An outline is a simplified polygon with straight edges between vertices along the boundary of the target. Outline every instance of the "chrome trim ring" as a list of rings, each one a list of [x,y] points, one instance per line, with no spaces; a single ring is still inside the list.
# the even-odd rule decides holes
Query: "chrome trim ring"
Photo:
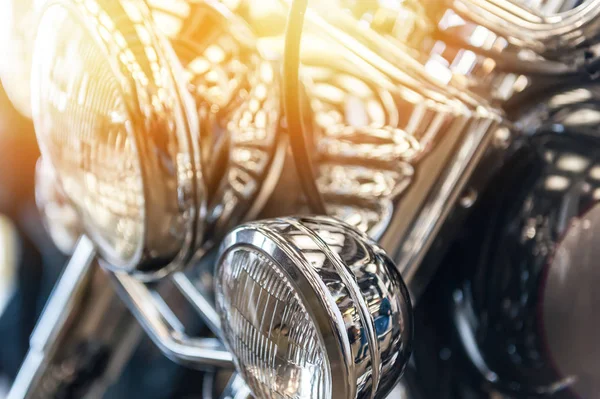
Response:
[[[292,285],[300,297],[316,328],[326,352],[333,389],[331,398],[383,397],[396,385],[410,356],[412,335],[412,309],[408,291],[394,265],[381,249],[365,235],[344,223],[330,217],[300,217],[275,219],[247,224],[237,228],[225,238],[220,248],[216,279],[217,305],[222,321],[224,339],[235,357],[238,370],[256,393],[256,389],[232,339],[233,316],[232,298],[224,294],[225,286],[232,281],[225,281],[224,271],[238,252],[256,253],[267,263],[278,268]],[[255,297],[249,296],[250,306],[261,305],[252,301]]]
[[[256,37],[248,24],[217,1],[211,0],[188,0],[179,7],[160,1],[149,1],[150,11],[157,27],[162,28],[182,66],[187,88],[194,98],[202,135],[199,145],[202,156],[202,169],[208,192],[208,204],[206,215],[201,215],[206,221],[205,241],[201,251],[218,243],[228,231],[243,221],[255,219],[271,192],[281,172],[287,146],[280,122],[282,115],[278,65],[258,50]]]

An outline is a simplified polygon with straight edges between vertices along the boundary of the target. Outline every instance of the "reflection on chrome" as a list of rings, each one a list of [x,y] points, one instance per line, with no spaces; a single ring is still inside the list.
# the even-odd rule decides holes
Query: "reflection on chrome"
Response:
[[[188,88],[195,100],[200,122],[200,148],[202,155],[203,174],[208,188],[208,208],[206,219],[210,241],[217,241],[231,228],[243,220],[255,218],[263,204],[258,203],[261,192],[266,191],[266,197],[279,174],[285,149],[280,132],[281,103],[277,65],[258,50],[254,34],[245,21],[231,12],[216,1],[179,1],[174,4],[154,0],[149,2],[153,19],[168,38],[184,69],[183,74]]]

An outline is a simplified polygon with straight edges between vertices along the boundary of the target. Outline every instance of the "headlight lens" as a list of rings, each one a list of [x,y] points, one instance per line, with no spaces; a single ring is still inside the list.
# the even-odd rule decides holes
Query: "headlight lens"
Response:
[[[352,398],[386,394],[397,382],[409,357],[412,334],[412,315],[410,301],[406,288],[393,264],[382,251],[366,237],[349,226],[331,218],[315,217],[299,219],[287,218],[243,225],[226,237],[221,248],[216,280],[217,302],[222,319],[224,338],[235,358],[237,367],[256,397],[271,397],[274,392],[288,398]]]
[[[85,231],[98,246],[103,258],[116,268],[148,277],[158,277],[186,262],[195,243],[198,216],[203,187],[199,175],[199,153],[190,135],[198,133],[198,125],[192,99],[174,76],[182,73],[174,55],[152,26],[148,8],[142,0],[98,1],[64,0],[50,3],[41,14],[32,67],[32,103],[33,117],[42,154],[53,167],[64,192],[79,214]]]
[[[131,261],[141,251],[144,231],[144,197],[140,163],[132,133],[133,127],[119,83],[105,54],[83,26],[70,17],[67,10],[52,6],[41,19],[39,29],[46,39],[37,43],[34,71],[34,94],[33,101],[36,129],[43,154],[47,156],[59,174],[65,193],[79,210],[89,232],[100,247],[112,256],[126,262]],[[39,47],[46,42],[56,43],[54,47],[43,49]]]
[[[268,397],[271,392],[278,392],[293,398],[323,398],[331,396],[331,378],[324,345],[316,327],[301,298],[290,280],[273,261],[258,251],[245,248],[238,248],[228,253],[223,260],[220,277],[227,279],[222,288],[223,307],[227,309],[227,321],[224,330],[234,351],[243,354],[239,361],[245,365],[247,381],[257,397]],[[246,296],[252,292],[250,301]]]
[[[144,198],[140,162],[132,135],[133,126],[117,78],[103,52],[83,26],[71,18],[65,9],[52,7],[45,14],[40,23],[40,34],[48,35],[46,40],[58,45],[48,49],[36,48],[34,107],[37,133],[44,152],[59,173],[64,191],[79,210],[88,230],[99,245],[112,255],[125,261],[131,261],[142,248],[144,229]]]

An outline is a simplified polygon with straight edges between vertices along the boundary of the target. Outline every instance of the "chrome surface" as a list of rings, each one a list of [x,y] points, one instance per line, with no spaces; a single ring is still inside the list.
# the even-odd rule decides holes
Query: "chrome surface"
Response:
[[[442,81],[406,47],[394,45],[376,31],[362,25],[335,6],[325,5],[306,10],[307,31],[302,39],[299,59],[311,120],[305,124],[296,123],[291,135],[306,136],[306,142],[314,144],[311,158],[315,176],[303,176],[300,180],[314,180],[329,214],[352,224],[380,242],[396,262],[415,298],[422,292],[435,268],[421,268],[421,261],[466,185],[483,155],[490,152],[490,144],[502,122],[502,113],[477,96],[469,93],[461,82],[450,79]],[[298,168],[300,175],[311,174],[311,168]],[[286,110],[288,114],[293,106],[298,104],[288,103]]]
[[[57,171],[63,190],[78,211],[85,230],[99,247],[100,254],[114,267],[149,278],[159,277],[171,270],[182,266],[189,258],[200,231],[198,218],[205,203],[203,178],[201,174],[197,115],[181,81],[182,72],[171,49],[152,24],[148,9],[142,0],[108,1],[63,0],[47,2],[41,16],[34,49],[32,76],[32,107],[37,136],[43,155]]]
[[[307,31],[302,40],[300,58],[301,70],[311,121],[307,122],[303,133],[292,129],[292,136],[307,136],[313,165],[314,175],[302,176],[311,173],[311,168],[299,166],[300,181],[315,181],[313,190],[320,192],[328,213],[359,228],[378,240],[398,264],[415,298],[423,291],[436,267],[421,268],[421,261],[469,180],[483,155],[490,152],[490,145],[501,121],[501,114],[476,96],[470,95],[459,82],[440,81],[438,76],[404,47],[395,47],[377,32],[365,29],[332,6],[323,6],[324,19],[310,9],[306,15]]]
[[[265,292],[259,273],[286,282],[288,296],[299,314],[308,313],[306,339],[314,338],[310,361],[332,375],[321,391],[334,397],[383,397],[396,383],[409,356],[412,327],[410,297],[392,265],[396,265],[414,301],[421,298],[461,217],[479,204],[481,191],[506,155],[521,143],[522,137],[537,129],[594,136],[598,118],[595,91],[580,87],[544,102],[513,125],[498,107],[540,85],[540,80],[596,76],[599,0],[581,2],[520,0],[377,1],[183,0],[38,0],[33,10],[43,10],[33,54],[32,101],[15,88],[13,102],[27,115],[32,108],[44,161],[53,168],[38,168],[38,203],[56,242],[68,250],[69,241],[81,232],[68,214],[74,207],[87,233],[97,245],[121,297],[160,349],[169,357],[190,367],[231,369],[234,361],[250,386],[263,397],[277,394],[255,375],[272,367],[265,359],[283,363],[286,352],[274,349],[273,335],[252,319],[240,331],[233,316],[250,308],[272,311],[254,292]],[[565,314],[577,293],[592,296],[595,275],[579,251],[573,256],[590,285],[571,285],[560,257],[548,266],[546,305],[563,311],[558,320],[542,305],[550,356],[560,361],[559,374],[528,392],[545,394],[576,385],[569,375],[580,373],[583,365],[573,363],[573,352],[582,353],[597,328],[591,321],[584,332],[560,321],[592,316]],[[455,297],[454,320],[470,358],[487,384],[512,381],[487,362],[466,297]],[[149,280],[171,281],[200,314],[213,333],[229,345],[229,353],[216,338],[191,337]],[[10,91],[19,82],[28,87],[28,42],[33,36],[24,23],[6,26],[0,37],[19,36],[23,47],[0,46],[21,69],[0,69]],[[212,303],[211,251],[223,238],[217,277],[218,309]],[[297,37],[284,36],[284,21],[292,3],[307,21],[295,25]],[[224,267],[246,273],[251,292],[222,279]],[[296,214],[322,213],[330,216],[273,219],[239,226],[243,221],[290,214],[279,206]],[[558,175],[544,183],[564,192],[572,176]],[[228,395],[247,395],[247,385],[237,382],[230,386]],[[297,170],[285,170],[289,140]],[[42,358],[32,353],[24,370],[36,370]],[[596,389],[582,376],[578,390],[588,393]],[[23,13],[14,0],[2,4],[13,14]],[[304,377],[282,367],[288,374],[274,384]],[[266,352],[250,353],[257,340],[268,345]],[[571,349],[566,341],[575,336],[587,336]],[[44,316],[47,324],[62,325],[58,316]],[[594,350],[580,357],[592,368]],[[344,223],[377,240],[379,247]],[[289,62],[289,51],[297,51],[295,65]],[[304,196],[285,188],[302,186]],[[587,194],[600,196],[590,184]],[[574,237],[572,247],[586,240]],[[34,19],[34,12],[18,20]],[[391,311],[382,304],[397,304]]]
[[[258,49],[256,39],[251,29],[243,19],[232,13],[218,1],[206,0],[177,1],[173,4],[155,0],[148,1],[153,19],[169,40],[183,67],[188,89],[194,98],[199,117],[201,133],[199,144],[202,155],[202,169],[208,188],[208,208],[206,216],[208,246],[218,243],[224,234],[243,220],[254,219],[260,210],[279,176],[287,143],[281,132],[281,112],[278,64]]]
[[[233,359],[231,353],[224,348],[220,341],[214,338],[199,338],[187,336],[182,325],[165,302],[155,293],[137,279],[126,274],[120,273],[114,273],[112,277],[118,288],[118,292],[125,303],[136,317],[148,335],[164,354],[176,362],[192,367],[201,368],[212,368],[216,367],[233,368]]]
[[[224,338],[236,359],[236,366],[258,396],[285,391],[284,387],[269,386],[250,370],[251,364],[268,374],[272,361],[284,363],[287,356],[281,334],[275,342],[269,328],[263,329],[262,323],[250,321],[249,330],[240,330],[236,322],[248,309],[275,314],[279,300],[283,304],[295,297],[299,307],[305,307],[327,356],[323,360],[329,370],[332,385],[323,391],[324,396],[336,398],[361,397],[382,397],[396,384],[410,356],[412,331],[412,310],[408,292],[393,264],[381,249],[364,235],[351,227],[331,218],[319,217],[277,219],[244,225],[236,229],[225,238],[221,246],[217,272],[217,302],[222,320]],[[270,268],[283,274],[289,282],[289,298],[263,302],[257,292],[246,299],[241,295],[234,295],[236,282],[244,275],[247,280],[256,279]],[[247,340],[253,330],[263,337],[260,342],[271,343],[268,360]],[[228,268],[236,269],[237,280],[226,279]],[[283,316],[282,320],[270,325],[280,325],[281,332],[290,322]],[[239,263],[238,257],[252,257],[255,261]],[[251,351],[242,357],[241,343]],[[286,384],[285,376],[278,376],[277,381]],[[267,287],[259,290],[268,298]]]
[[[530,72],[543,70],[547,74],[571,74],[573,69],[559,63],[521,61],[515,56],[510,56],[505,50],[506,40],[480,25],[462,18],[445,2],[422,3],[418,1],[393,2],[361,2],[359,7],[351,1],[341,1],[342,5],[356,20],[343,16],[334,23],[361,33],[366,44],[378,52],[386,55],[397,64],[405,66],[428,81],[434,81],[461,98],[468,98],[474,96],[463,94],[468,91],[479,95],[479,103],[484,99],[491,104],[495,101],[504,102],[517,92],[524,90],[530,83],[527,77],[515,72],[525,70]]]
[[[119,374],[121,368],[127,360],[140,336],[140,330],[136,321],[123,305],[116,295],[105,274],[97,265],[95,260],[96,252],[92,243],[83,236],[79,241],[71,259],[50,298],[31,338],[29,352],[8,396],[9,399],[58,397],[66,395],[93,397],[101,397],[104,391]]]
[[[522,0],[457,0],[451,2],[453,8],[466,18],[472,20],[506,38],[509,43],[516,46],[534,51],[539,54],[552,58],[567,59],[572,55],[573,51],[597,39],[599,26],[598,17],[600,1],[594,0],[584,0],[574,7],[570,6],[571,2],[566,1],[548,2],[546,7],[542,4],[537,6]],[[561,9],[562,5],[566,5],[566,9]]]
[[[221,326],[220,317],[217,312],[214,305],[210,299],[208,299],[206,294],[199,291],[199,287],[191,282],[193,281],[183,273],[177,273],[172,276],[172,280],[182,293],[190,302],[198,312],[206,324],[215,335],[221,335]]]
[[[253,398],[252,394],[249,388],[243,379],[236,373],[231,379],[228,385],[225,390],[221,396],[221,399],[249,399]]]

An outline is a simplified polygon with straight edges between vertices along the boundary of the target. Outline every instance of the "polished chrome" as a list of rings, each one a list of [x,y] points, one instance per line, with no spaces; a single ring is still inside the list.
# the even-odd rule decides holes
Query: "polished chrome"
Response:
[[[573,51],[583,46],[593,44],[600,28],[598,18],[600,11],[600,2],[596,0],[584,0],[578,5],[572,8],[568,4],[566,10],[556,9],[545,9],[541,6],[535,7],[529,7],[526,0],[455,0],[450,2],[455,10],[462,16],[488,28],[507,39],[510,44],[534,51],[541,55],[553,58],[568,60]],[[561,2],[553,2],[552,6],[560,5]]]
[[[84,230],[99,248],[122,298],[160,349],[172,359],[194,368],[231,369],[234,362],[254,391],[266,395],[272,387],[256,378],[247,360],[264,361],[266,354],[243,352],[233,338],[248,338],[235,329],[234,315],[244,307],[265,305],[253,294],[224,278],[224,267],[242,269],[259,287],[261,271],[289,279],[296,306],[306,311],[325,354],[318,365],[332,374],[324,391],[335,397],[378,397],[391,390],[409,357],[412,328],[410,298],[393,265],[399,270],[414,300],[418,300],[438,266],[432,259],[443,252],[444,228],[477,203],[479,190],[496,166],[490,159],[507,151],[517,131],[495,106],[534,85],[533,76],[557,77],[590,72],[580,55],[596,38],[600,0],[587,0],[574,9],[557,13],[531,9],[523,0],[452,0],[425,5],[413,0],[360,2],[349,0],[310,4],[301,43],[296,43],[298,71],[279,70],[291,41],[282,49],[282,27],[253,21],[253,12],[263,1],[170,0],[48,0],[42,11],[33,64],[33,114],[46,168],[39,165],[38,202],[51,232],[63,228],[71,240]],[[169,278],[195,308],[215,335],[226,340],[230,353],[214,338],[190,337],[152,285],[140,280],[163,278]],[[218,311],[211,302],[211,281],[195,273],[230,229],[235,228],[222,244],[217,277]],[[264,204],[290,201],[294,214],[326,213],[340,220],[323,217],[280,218],[234,227],[274,211]],[[115,102],[99,117],[77,106],[93,106],[101,98],[96,92]],[[275,188],[279,184],[288,187],[304,183],[305,197],[291,198]],[[27,370],[36,371],[41,358],[32,352],[18,385],[27,388]],[[296,158],[296,175],[284,169],[288,138]],[[269,334],[258,335],[259,327],[251,322],[246,325],[255,339],[274,344]],[[230,395],[247,395],[247,385],[233,382]],[[84,229],[62,217],[75,208]],[[124,242],[123,231],[131,233],[123,251],[114,251],[114,242]],[[13,99],[26,115],[29,99]],[[44,316],[43,323],[62,325],[58,317]],[[377,240],[380,248],[345,223]],[[126,163],[119,156],[123,147],[130,147]],[[30,60],[22,59],[23,73],[26,77]],[[290,1],[277,1],[284,13]],[[302,141],[304,154],[299,157],[297,141]],[[237,3],[234,13],[222,3]],[[52,210],[64,205],[58,219]],[[5,81],[11,72],[0,71]]]
[[[258,318],[242,331],[236,321],[249,309],[275,316],[278,304],[300,301],[297,306],[305,308],[326,354],[322,366],[330,375],[329,387],[326,381],[322,393],[328,397],[339,398],[372,397],[385,394],[396,384],[410,356],[412,333],[412,310],[408,292],[393,264],[381,249],[364,235],[346,224],[327,217],[304,217],[276,219],[243,225],[227,235],[221,246],[217,272],[217,302],[223,325],[223,335],[236,360],[236,366],[255,393],[260,396],[271,389],[285,389],[286,379],[276,362],[274,367],[270,361],[285,361],[286,352],[282,330],[292,332],[299,320],[291,321],[283,315],[280,322],[271,321],[271,327],[278,326],[278,340]],[[262,286],[268,282],[263,280],[268,274],[267,269],[280,273],[289,284],[288,299],[277,297],[284,291],[272,293],[277,300],[270,301],[266,285],[246,298],[234,286],[242,280],[255,281]],[[277,386],[268,384],[251,370],[255,367],[263,368],[263,373],[277,373]],[[268,358],[246,339],[257,334],[262,337],[259,341],[270,347]],[[264,292],[266,299],[261,301],[260,292]],[[306,340],[295,345],[309,344]],[[292,336],[285,338],[296,342]]]
[[[177,362],[191,367],[200,368],[222,367],[227,368],[233,368],[233,357],[216,338],[195,338],[187,336],[181,325],[166,303],[143,283],[133,277],[123,273],[114,273],[113,279],[123,300],[136,317],[151,339],[167,357]]]
[[[304,124],[294,123],[292,134],[297,137],[307,136],[307,141],[313,145],[312,158],[315,174],[299,180],[314,180],[329,214],[355,226],[380,242],[397,264],[415,298],[419,297],[435,269],[434,262],[421,268],[421,262],[484,155],[489,154],[492,140],[498,130],[505,131],[502,113],[479,97],[469,93],[462,82],[450,78],[444,82],[406,46],[397,46],[378,32],[360,24],[337,7],[327,5],[306,11],[306,30],[300,51],[301,73],[307,97],[306,104],[287,104],[304,107],[311,120]],[[311,169],[298,166],[298,174],[303,175],[311,173]]]
[[[286,110],[303,106],[311,121],[302,124],[295,121],[290,127],[293,137],[307,136],[306,141],[312,143],[311,158],[297,166],[301,181],[313,180],[324,201],[328,213],[358,227],[376,239],[382,239],[389,229],[394,218],[415,181],[420,167],[437,147],[448,145],[443,143],[450,135],[463,136],[469,146],[484,147],[486,141],[502,118],[501,113],[457,83],[441,82],[405,48],[395,46],[375,31],[361,28],[357,22],[332,5],[322,8],[322,15],[312,10],[306,12],[307,31],[302,41],[300,60],[302,66],[301,73],[307,97],[306,104],[289,103]],[[461,163],[475,161],[467,158]],[[307,167],[306,162],[312,163],[313,168]],[[452,197],[447,195],[446,200],[452,202]],[[413,214],[404,212],[403,218]],[[447,182],[446,189],[454,183]]]
[[[208,208],[206,217],[208,246],[214,245],[232,228],[244,220],[254,219],[262,208],[280,174],[287,144],[280,122],[281,112],[278,63],[267,53],[259,51],[254,33],[244,20],[230,11],[216,0],[194,0],[178,1],[173,4],[155,0],[149,0],[152,18],[168,39],[184,69],[183,76],[194,99],[199,117],[201,133],[199,144],[202,155],[202,166],[208,189]]]
[[[221,396],[221,399],[249,399],[253,398],[251,391],[245,382],[243,378],[241,378],[239,374],[236,373],[231,379],[228,385],[225,390]]]
[[[232,14],[217,2],[207,1],[182,2],[173,12],[162,3],[129,0],[116,2],[53,1],[44,9],[40,27],[44,30],[57,23],[81,30],[81,43],[98,40],[100,46],[94,57],[106,50],[106,58],[86,59],[82,51],[68,52],[74,38],[41,33],[38,38],[39,54],[34,71],[34,118],[45,158],[57,169],[63,190],[80,213],[87,233],[93,238],[110,265],[145,279],[161,277],[185,264],[196,250],[200,255],[240,221],[255,218],[269,196],[282,168],[287,144],[280,125],[281,107],[277,63],[258,51],[252,32],[242,19]],[[99,120],[84,117],[86,113],[76,101],[87,100],[95,113],[100,111],[102,92],[117,101],[105,115],[92,115]],[[42,62],[54,62],[60,55],[69,66],[89,63],[65,77]],[[78,149],[65,146],[65,138],[55,130],[58,125],[78,136],[68,145],[77,146],[82,139],[91,148],[88,156]],[[114,137],[104,137],[94,130],[103,122],[115,129]],[[101,69],[107,76],[95,77],[92,63],[106,63]],[[114,172],[100,162],[110,163],[112,158],[123,164]],[[118,158],[125,150],[130,152],[125,162]],[[42,47],[56,48],[57,53],[42,51]],[[65,85],[64,93],[56,89],[57,82]],[[109,233],[115,225],[122,236]],[[83,171],[71,162],[86,165]],[[98,151],[103,154],[106,160],[93,154]],[[94,87],[94,78],[102,84]]]
[[[220,317],[217,312],[213,303],[209,300],[205,294],[199,291],[199,287],[192,283],[191,279],[183,273],[177,273],[172,276],[172,280],[184,296],[189,300],[192,305],[198,312],[206,324],[215,335],[221,335],[221,326]]]
[[[128,359],[140,335],[140,330],[136,321],[119,300],[110,284],[104,271],[98,268],[95,260],[96,252],[91,241],[82,236],[59,282],[55,288],[31,337],[29,352],[8,396],[9,399],[58,397],[64,395],[70,395],[92,397],[101,397],[104,391],[120,373],[120,369]]]
[[[153,24],[149,9],[143,0],[103,1],[53,0],[46,3],[41,15],[34,50],[32,74],[32,105],[34,122],[43,157],[53,166],[64,191],[79,213],[85,231],[98,246],[100,253],[114,268],[136,274],[144,278],[156,278],[184,265],[190,257],[196,241],[201,240],[202,220],[198,219],[206,202],[200,157],[198,120],[193,103],[182,82],[183,73],[172,50]]]

